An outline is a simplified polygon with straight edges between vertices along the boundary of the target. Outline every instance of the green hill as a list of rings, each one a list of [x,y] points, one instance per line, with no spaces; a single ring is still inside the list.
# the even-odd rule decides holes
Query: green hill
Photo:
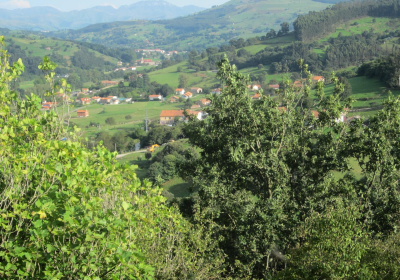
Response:
[[[305,0],[298,1],[292,0],[273,1],[259,0],[232,0],[224,4],[196,14],[171,20],[149,21],[130,21],[95,24],[78,30],[70,30],[59,32],[52,32],[48,35],[112,46],[128,46],[138,48],[152,47],[181,50],[204,49],[210,46],[216,46],[227,42],[233,38],[245,38],[265,35],[271,28],[278,30],[282,22],[293,22],[298,15],[305,14],[311,11],[318,11],[326,8],[328,4]]]

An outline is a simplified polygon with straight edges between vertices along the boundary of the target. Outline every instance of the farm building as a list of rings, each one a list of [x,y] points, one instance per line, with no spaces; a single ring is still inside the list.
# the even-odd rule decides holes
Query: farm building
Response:
[[[151,101],[155,101],[156,100],[157,101],[162,100],[162,96],[160,95],[149,95],[149,100]]]
[[[80,117],[88,117],[89,115],[89,114],[88,110],[78,110],[77,112],[77,116]]]

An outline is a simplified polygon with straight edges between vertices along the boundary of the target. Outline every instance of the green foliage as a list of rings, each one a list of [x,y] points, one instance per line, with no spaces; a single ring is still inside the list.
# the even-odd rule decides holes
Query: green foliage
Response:
[[[192,277],[202,279],[217,279],[221,269],[221,257],[210,238],[199,228],[192,227],[175,209],[166,207],[160,190],[138,180],[132,168],[115,162],[115,155],[99,145],[94,151],[85,150],[74,132],[65,130],[62,118],[53,111],[45,112],[40,111],[41,100],[34,94],[20,101],[16,94],[8,89],[8,82],[18,77],[25,68],[21,61],[8,65],[6,52],[2,49],[0,54],[2,71],[0,75],[0,168],[0,189],[1,193],[0,208],[0,278],[7,279],[187,279]],[[52,84],[55,65],[45,58],[40,67],[46,74],[46,79]]]
[[[148,161],[149,160],[152,158],[152,153],[148,152],[145,153],[145,157]]]
[[[182,127],[178,125],[179,126],[168,127],[170,126],[159,125],[157,125],[151,129],[147,136],[143,136],[141,139],[141,145],[144,146],[150,145],[157,144],[161,145],[168,142],[170,140],[175,140],[179,139],[182,135]]]
[[[106,124],[111,125],[115,125],[116,123],[115,119],[112,117],[108,117],[105,121]]]
[[[384,109],[365,126],[363,119],[353,121],[349,124],[337,121],[346,108],[351,108],[352,99],[341,100],[344,87],[335,76],[331,79],[335,87],[333,95],[325,96],[323,83],[319,82],[315,85],[317,118],[309,110],[302,108],[301,102],[309,97],[312,85],[311,74],[300,59],[299,64],[307,78],[304,87],[296,88],[288,81],[284,81],[285,87],[278,92],[278,100],[261,93],[261,99],[254,102],[246,91],[250,78],[238,72],[225,58],[219,65],[218,75],[224,87],[222,94],[210,97],[212,105],[204,109],[209,117],[201,122],[193,118],[184,128],[191,144],[201,150],[201,157],[188,162],[182,172],[182,178],[191,178],[194,187],[199,189],[199,196],[192,219],[199,222],[207,220],[207,226],[227,256],[228,273],[224,276],[245,279],[264,279],[280,275],[284,279],[375,279],[379,273],[372,252],[379,252],[377,246],[384,247],[394,241],[386,238],[396,233],[400,211],[400,193],[398,189],[399,171],[400,100],[391,97],[384,103]],[[396,279],[400,276],[393,265],[397,258],[397,248],[390,254],[390,261],[380,265]],[[361,177],[355,178],[351,173],[349,160],[355,160],[361,169]],[[334,172],[344,173],[343,177],[335,179]]]
[[[177,176],[179,168],[180,168],[186,165],[186,159],[188,155],[195,158],[198,158],[198,154],[191,148],[185,148],[182,144],[178,143],[171,143],[166,145],[163,150],[157,153],[152,159],[152,163],[149,169],[148,177],[151,181],[156,182],[161,179],[163,182],[171,179]]]

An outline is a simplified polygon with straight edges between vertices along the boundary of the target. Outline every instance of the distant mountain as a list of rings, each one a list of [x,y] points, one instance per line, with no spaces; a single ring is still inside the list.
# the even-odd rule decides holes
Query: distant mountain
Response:
[[[131,5],[124,5],[117,9],[110,6],[98,6],[91,8],[78,11],[64,12],[51,7],[36,7],[24,9],[10,10],[0,9],[0,27],[12,29],[21,29],[39,31],[52,31],[66,29],[78,29],[92,24],[116,21],[143,20],[159,20],[172,19],[205,10],[206,9],[191,5],[183,7],[179,7],[162,0],[149,0],[135,3]]]
[[[94,24],[78,30],[69,30],[48,33],[48,36],[74,40],[85,41],[115,47],[121,46],[139,48],[150,48],[154,47],[172,50],[187,50],[196,49],[201,50],[211,46],[217,46],[228,43],[231,39],[240,37],[245,38],[265,35],[271,29],[279,30],[281,23],[286,22],[292,23],[299,15],[306,14],[311,11],[320,11],[330,5],[309,0],[232,0],[223,4],[188,16],[165,20],[147,21],[143,20],[129,21],[116,21],[108,23]],[[141,2],[137,4],[136,9],[144,12],[150,9],[154,9],[154,17],[158,16],[156,5],[172,5],[162,1],[153,2]],[[192,12],[194,8],[190,7],[184,7]],[[128,7],[124,7],[127,11],[129,13]]]

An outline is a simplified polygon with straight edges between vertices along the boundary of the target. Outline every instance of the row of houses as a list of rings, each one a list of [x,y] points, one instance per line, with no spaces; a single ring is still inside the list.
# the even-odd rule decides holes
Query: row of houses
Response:
[[[190,97],[188,98],[192,97],[193,94],[198,94],[203,92],[203,89],[199,87],[191,87],[189,91],[185,91],[185,89],[183,88],[176,88],[175,93],[179,95],[185,95],[185,93],[191,93]]]
[[[134,71],[138,68],[137,67],[129,66],[131,67],[125,67],[117,68],[113,71],[115,72],[120,71],[128,71],[126,70],[130,71]]]
[[[100,104],[105,104],[116,105],[122,103],[120,102],[125,102],[127,103],[132,102],[132,98],[119,98],[116,96],[101,97],[97,96],[93,96],[92,98],[81,98],[76,100],[77,103],[81,103],[83,105],[87,105],[93,103],[91,102],[96,102]]]

